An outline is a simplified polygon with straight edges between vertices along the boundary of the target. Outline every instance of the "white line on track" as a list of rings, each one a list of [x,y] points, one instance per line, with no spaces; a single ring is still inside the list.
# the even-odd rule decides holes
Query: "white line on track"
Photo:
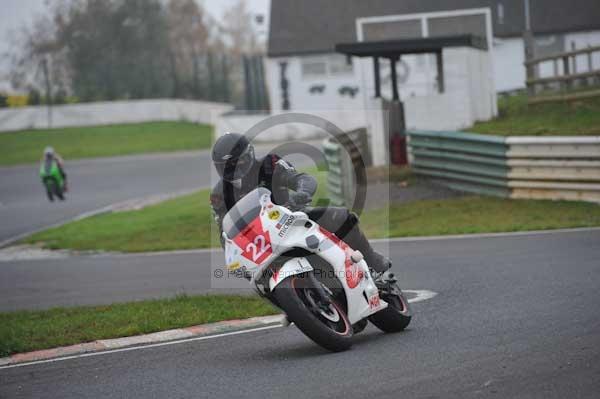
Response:
[[[403,242],[428,241],[462,239],[485,238],[514,237],[532,235],[545,235],[565,233],[571,233],[595,231],[600,231],[600,227],[584,227],[580,228],[569,228],[545,230],[537,230],[514,232],[487,233],[471,234],[444,235],[438,236],[431,236],[401,237],[381,239],[376,239],[368,240],[372,243],[384,243]]]
[[[0,366],[0,370],[28,366],[49,363],[57,362],[74,359],[104,355],[114,353],[125,352],[144,349],[166,346],[179,344],[196,341],[200,341],[224,337],[273,329],[283,327],[281,324],[267,326],[213,335],[189,338],[179,340],[122,348],[81,354],[50,359],[10,365]],[[428,290],[403,290],[403,292],[416,294],[416,296],[408,300],[409,303],[421,302],[433,298],[438,293]]]
[[[143,345],[97,352],[87,353],[51,359],[36,361],[25,363],[4,366],[0,367],[0,370],[18,367],[48,363],[57,362],[66,360],[82,358],[102,355],[114,353],[131,351],[150,348],[173,345],[195,341],[206,340],[216,338],[266,330],[283,327],[279,325],[274,325],[224,333],[220,334],[190,338],[180,340]]]
[[[437,294],[436,292],[428,290],[403,290],[403,292],[416,294],[417,295],[413,298],[408,299],[409,304],[410,303],[414,303],[424,301],[432,298],[436,296]]]

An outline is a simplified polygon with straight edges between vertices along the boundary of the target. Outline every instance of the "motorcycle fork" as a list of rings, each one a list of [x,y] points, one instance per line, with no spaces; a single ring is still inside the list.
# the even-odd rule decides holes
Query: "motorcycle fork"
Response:
[[[375,283],[379,291],[380,295],[399,295],[398,289],[396,283],[397,281],[393,273],[390,273],[385,280],[379,282],[375,281]]]

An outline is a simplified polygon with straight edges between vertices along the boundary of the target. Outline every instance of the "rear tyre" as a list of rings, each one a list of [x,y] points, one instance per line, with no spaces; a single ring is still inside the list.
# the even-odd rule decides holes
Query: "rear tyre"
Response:
[[[400,289],[396,284],[393,294],[381,293],[381,298],[388,303],[388,307],[370,316],[369,321],[381,330],[388,333],[399,332],[405,329],[410,323],[412,316],[409,304]]]
[[[331,297],[325,298],[321,297],[324,290],[316,286],[319,282],[314,278],[304,275],[295,275],[285,279],[278,285],[273,294],[278,304],[285,312],[289,320],[293,322],[303,333],[316,343],[326,349],[335,352],[343,351],[349,349],[352,344],[353,329],[344,310]]]

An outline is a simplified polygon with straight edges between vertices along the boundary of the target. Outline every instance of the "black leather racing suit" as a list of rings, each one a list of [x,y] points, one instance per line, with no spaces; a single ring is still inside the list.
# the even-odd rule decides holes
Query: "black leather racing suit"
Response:
[[[236,202],[248,193],[258,187],[265,187],[271,191],[273,202],[280,205],[287,205],[290,201],[289,190],[306,193],[311,198],[317,189],[317,182],[312,176],[297,172],[293,166],[276,155],[270,154],[260,160],[256,161],[252,169],[239,181],[234,184],[223,180],[219,181],[212,191],[210,199],[214,217],[217,224],[222,233],[222,220],[225,214],[234,206]],[[389,265],[383,257],[374,251],[359,227],[356,214],[343,207],[316,207],[302,209],[311,219],[343,240],[352,248],[362,252],[368,265],[378,272],[382,272],[388,269]]]

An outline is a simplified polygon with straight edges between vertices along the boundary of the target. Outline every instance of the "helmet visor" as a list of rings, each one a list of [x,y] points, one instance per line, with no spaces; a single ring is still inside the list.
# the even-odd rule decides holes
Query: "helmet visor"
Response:
[[[252,167],[254,162],[254,152],[252,146],[248,146],[245,152],[239,158],[231,158],[224,161],[218,161],[214,163],[217,171],[223,180],[230,182],[243,178],[249,171]]]

